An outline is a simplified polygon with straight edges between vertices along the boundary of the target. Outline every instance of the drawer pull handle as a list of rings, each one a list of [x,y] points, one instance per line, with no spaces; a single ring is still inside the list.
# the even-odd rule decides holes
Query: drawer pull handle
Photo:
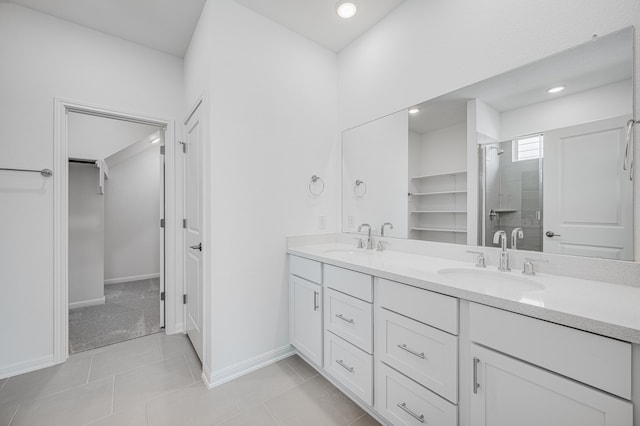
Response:
[[[397,347],[417,357],[422,359],[426,359],[424,352],[418,353],[417,351],[413,350],[410,348],[405,344],[398,344]]]
[[[353,324],[355,323],[354,319],[350,319],[346,318],[341,314],[336,314],[335,316],[340,319],[348,323]]]
[[[473,393],[477,395],[478,388],[481,386],[478,382],[478,365],[480,361],[478,358],[474,357],[473,360]]]
[[[406,403],[400,403],[402,404],[397,404],[398,407],[410,415],[417,420],[422,423],[425,423],[425,420],[424,415],[418,415],[411,410],[406,406]]]
[[[319,308],[318,302],[318,298],[319,292],[315,291],[314,292],[314,297],[313,301],[314,305],[314,311],[317,311]]]
[[[354,368],[346,365],[343,360],[336,360],[337,365],[338,364],[346,370],[352,373],[354,372]]]

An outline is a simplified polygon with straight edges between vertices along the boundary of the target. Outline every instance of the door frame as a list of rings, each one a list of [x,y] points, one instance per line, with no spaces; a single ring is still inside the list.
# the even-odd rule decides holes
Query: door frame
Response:
[[[155,126],[165,128],[165,254],[164,259],[165,281],[165,333],[172,334],[182,331],[181,300],[177,301],[176,290],[178,279],[177,271],[182,269],[181,259],[176,254],[177,234],[181,228],[177,226],[178,219],[177,200],[182,195],[179,185],[176,185],[175,154],[176,137],[174,120],[162,118],[56,97],[54,101],[54,215],[53,219],[54,229],[53,247],[54,255],[54,296],[53,317],[54,338],[53,343],[54,363],[63,363],[68,357],[68,240],[68,155],[69,151],[68,130],[68,113],[73,112]]]

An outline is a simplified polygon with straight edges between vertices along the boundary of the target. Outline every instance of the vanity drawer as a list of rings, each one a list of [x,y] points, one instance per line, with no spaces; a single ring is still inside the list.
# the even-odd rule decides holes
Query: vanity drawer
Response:
[[[453,426],[457,425],[457,406],[449,402],[409,379],[383,363],[377,361],[376,368],[376,394],[375,409],[388,421],[394,425],[432,425]]]
[[[325,360],[324,369],[333,377],[362,400],[369,405],[373,405],[373,357],[342,339],[329,331],[325,331]]]
[[[379,278],[378,285],[377,304],[381,307],[416,320],[452,334],[458,335],[458,299],[429,291]]]
[[[324,269],[325,284],[329,287],[341,292],[371,303],[373,300],[373,278],[369,275],[325,264]]]
[[[326,329],[350,342],[366,352],[371,353],[373,349],[372,338],[372,305],[359,299],[344,294],[331,289],[326,289],[325,294],[325,299],[324,320]]]
[[[457,404],[458,341],[457,337],[421,323],[383,309],[376,309],[376,354],[377,358],[452,402]]]
[[[471,340],[512,356],[627,399],[631,399],[631,344],[590,333],[471,302],[470,307],[470,334]]]
[[[289,265],[290,273],[297,276],[319,284],[322,284],[322,263],[297,256],[289,255]]]

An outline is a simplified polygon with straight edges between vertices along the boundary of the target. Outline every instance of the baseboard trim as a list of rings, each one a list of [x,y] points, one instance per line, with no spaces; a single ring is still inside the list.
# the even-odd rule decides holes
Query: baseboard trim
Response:
[[[15,363],[11,365],[3,367],[0,367],[0,379],[2,379],[37,370],[51,366],[56,364],[54,361],[54,356],[55,355],[51,354],[46,356],[34,359],[24,362]]]
[[[105,285],[116,284],[128,282],[148,279],[159,278],[161,273],[154,273],[152,274],[146,274],[134,276],[108,279],[105,279],[104,282]]]
[[[203,365],[203,370],[202,379],[208,389],[211,389],[266,366],[293,355],[296,351],[289,344],[241,362],[219,370],[215,371],[211,373],[207,367]]]
[[[90,299],[77,302],[72,302],[68,304],[69,309],[73,309],[90,306],[104,304],[106,303],[106,300],[104,296],[103,297],[94,299]]]

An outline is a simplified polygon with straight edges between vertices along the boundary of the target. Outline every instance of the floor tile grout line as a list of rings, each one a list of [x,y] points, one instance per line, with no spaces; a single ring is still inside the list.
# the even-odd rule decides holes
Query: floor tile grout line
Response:
[[[349,425],[353,425],[357,422],[362,418],[368,415],[368,413],[364,412],[363,414],[351,422],[350,421]]]
[[[189,362],[185,353],[183,353],[182,356],[192,377],[192,379],[194,380],[194,384],[197,381],[194,374]]]
[[[266,403],[267,402],[263,402],[262,404],[269,415],[276,423],[277,425],[281,426],[285,425],[284,424],[271,410]]]
[[[161,346],[160,349],[160,359],[153,361],[148,362],[116,373],[109,374],[105,376],[95,380],[88,382],[91,383],[107,378],[110,376],[118,376],[123,374],[128,373],[139,368],[145,367],[154,364],[165,361],[174,359],[179,357],[180,356],[176,356],[169,358],[165,359],[162,353]]]
[[[111,415],[113,415],[115,411],[114,409],[115,407],[115,385],[116,377],[114,374],[113,378],[112,389],[112,396],[111,411]]]
[[[11,425],[15,419],[19,410],[22,406],[21,404],[18,404],[14,412],[9,421],[8,426],[12,426]]]
[[[290,357],[284,359],[285,363],[286,366],[291,370],[292,370],[295,375],[301,379],[301,380],[300,384],[305,382],[306,380],[290,365],[288,361],[287,361]]]
[[[91,357],[90,363],[87,375],[86,384],[89,384],[89,380],[91,376],[91,371],[95,354],[92,354]]]

